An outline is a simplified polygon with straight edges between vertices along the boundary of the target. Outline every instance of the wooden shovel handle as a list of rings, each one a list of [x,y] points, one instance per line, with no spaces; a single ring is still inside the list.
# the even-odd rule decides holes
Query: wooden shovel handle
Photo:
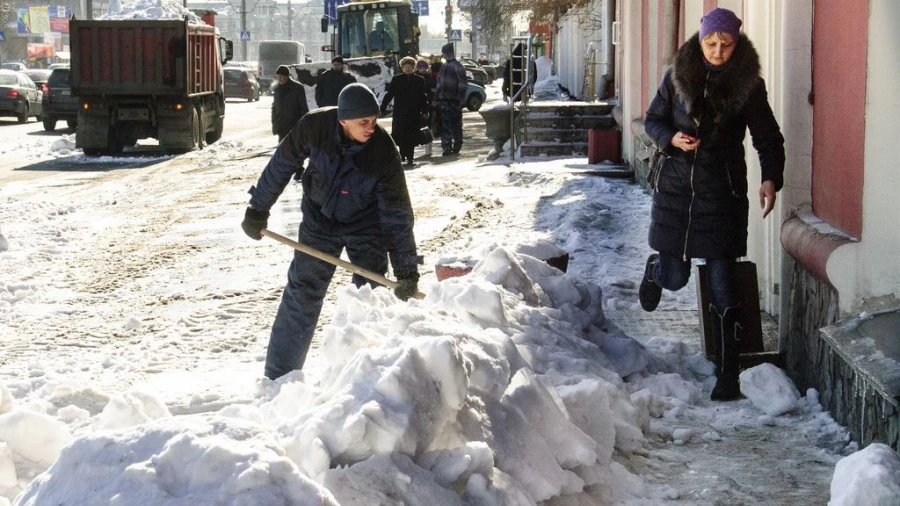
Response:
[[[389,288],[393,290],[398,286],[398,283],[372,271],[363,268],[356,265],[313,248],[266,229],[262,229],[260,233],[283,244],[290,246],[296,250],[336,266],[343,268]],[[414,296],[418,299],[424,299],[425,295],[417,291]]]

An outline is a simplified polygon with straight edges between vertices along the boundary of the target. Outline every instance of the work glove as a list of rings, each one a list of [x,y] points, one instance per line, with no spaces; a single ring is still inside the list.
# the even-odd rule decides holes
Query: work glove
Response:
[[[417,292],[417,286],[419,275],[415,270],[405,272],[401,272],[397,273],[397,285],[394,289],[395,296],[403,301],[407,301],[410,297],[414,297]]]
[[[248,207],[245,212],[245,217],[241,224],[241,227],[247,236],[255,240],[261,240],[262,238],[261,231],[267,227],[267,221],[270,213],[266,211],[261,211]]]

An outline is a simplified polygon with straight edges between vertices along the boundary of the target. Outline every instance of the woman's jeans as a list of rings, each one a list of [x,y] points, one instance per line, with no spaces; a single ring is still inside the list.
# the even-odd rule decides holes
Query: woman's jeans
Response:
[[[735,258],[706,258],[706,265],[710,301],[720,315],[725,313],[725,310],[738,305],[735,266]],[[654,273],[654,280],[661,287],[671,291],[676,291],[684,287],[689,280],[691,269],[691,263],[678,256],[659,252],[659,262]]]

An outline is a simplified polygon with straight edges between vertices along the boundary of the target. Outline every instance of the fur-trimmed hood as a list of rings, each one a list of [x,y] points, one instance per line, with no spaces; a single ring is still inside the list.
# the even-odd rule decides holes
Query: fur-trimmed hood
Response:
[[[746,35],[740,33],[733,55],[727,63],[718,68],[712,69],[707,65],[700,45],[699,34],[694,34],[677,52],[674,59],[672,79],[676,93],[685,101],[688,114],[697,122],[702,122],[714,133],[721,127],[725,119],[739,113],[747,102],[760,78],[760,66],[758,54],[753,44]]]

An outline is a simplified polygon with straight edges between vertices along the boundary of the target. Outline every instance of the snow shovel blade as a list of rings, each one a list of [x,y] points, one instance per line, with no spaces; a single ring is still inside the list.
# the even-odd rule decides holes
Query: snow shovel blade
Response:
[[[290,246],[296,250],[336,266],[343,268],[386,287],[393,290],[398,286],[398,283],[372,271],[363,268],[356,265],[313,248],[266,229],[262,229],[260,233],[283,244]],[[416,299],[424,299],[425,295],[417,291],[414,296]]]

